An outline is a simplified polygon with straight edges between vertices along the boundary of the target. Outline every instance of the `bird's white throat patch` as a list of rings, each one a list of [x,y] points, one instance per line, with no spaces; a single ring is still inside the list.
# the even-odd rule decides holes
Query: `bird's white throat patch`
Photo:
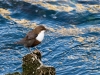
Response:
[[[45,30],[42,30],[38,35],[36,38],[37,40],[41,42],[44,38],[44,34]]]

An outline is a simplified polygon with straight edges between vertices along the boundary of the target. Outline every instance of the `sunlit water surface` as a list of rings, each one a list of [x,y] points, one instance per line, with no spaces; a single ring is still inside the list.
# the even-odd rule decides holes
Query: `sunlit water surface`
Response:
[[[58,9],[53,10],[49,9],[38,4],[38,5],[33,4],[22,1],[14,0],[16,1],[8,0],[10,1],[5,0],[1,0],[0,3],[0,8],[6,9],[10,11],[11,12],[9,16],[15,19],[25,19],[30,21],[30,23],[33,22],[39,25],[43,24],[44,25],[49,28],[50,27],[58,31],[53,32],[52,31],[48,32],[49,33],[45,35],[45,38],[41,44],[36,47],[41,51],[42,55],[42,61],[45,65],[54,66],[56,69],[56,75],[100,75],[100,14],[99,12],[93,13],[86,10],[82,12],[77,12],[79,11],[73,10],[68,12],[61,10],[63,9],[56,10]],[[33,28],[28,28],[24,26],[21,24],[17,23],[14,21],[6,18],[1,15],[0,16],[0,75],[3,75],[9,73],[18,72],[22,72],[22,57],[29,53],[28,49],[23,46],[20,46],[14,45],[14,41],[15,42],[19,40],[25,36],[27,32],[31,30]],[[76,0],[76,2],[73,0],[68,3],[67,1],[65,2],[57,2],[59,1],[42,3],[45,4],[47,3],[53,6],[65,6],[70,5],[73,9],[75,6],[75,4],[79,3],[85,5],[83,6],[90,5],[94,5],[99,3],[95,1],[94,4],[91,0],[91,2],[84,2]],[[60,32],[59,30],[63,29]],[[31,49],[34,50],[34,49],[35,48]]]

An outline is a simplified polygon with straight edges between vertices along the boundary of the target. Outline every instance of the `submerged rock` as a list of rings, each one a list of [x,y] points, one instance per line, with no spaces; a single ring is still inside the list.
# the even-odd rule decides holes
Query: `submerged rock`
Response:
[[[18,72],[14,72],[16,73],[10,73],[5,75],[22,75]]]

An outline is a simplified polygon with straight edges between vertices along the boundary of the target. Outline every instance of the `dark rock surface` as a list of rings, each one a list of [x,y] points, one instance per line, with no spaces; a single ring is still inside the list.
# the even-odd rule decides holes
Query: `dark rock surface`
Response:
[[[55,68],[51,66],[42,65],[44,64],[41,62],[41,54],[39,50],[34,50],[32,53],[28,54],[23,57],[23,62],[22,66],[23,72],[21,73],[17,72],[13,73],[9,73],[5,75],[55,75]]]
[[[13,73],[5,74],[7,75],[21,75],[21,73],[17,72]]]
[[[23,63],[22,68],[23,66],[23,71],[22,75],[55,75],[55,68],[51,67],[52,66],[47,66],[43,65],[43,63],[41,61],[41,54],[39,50],[34,50],[33,53],[29,54],[27,54],[27,55],[23,57]]]

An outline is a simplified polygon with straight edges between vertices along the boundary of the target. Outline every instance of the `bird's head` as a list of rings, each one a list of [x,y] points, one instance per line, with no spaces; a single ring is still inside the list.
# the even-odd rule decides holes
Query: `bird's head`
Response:
[[[40,25],[42,26],[37,26],[35,29],[36,32],[39,33],[42,31],[46,31],[47,30],[44,26]]]

